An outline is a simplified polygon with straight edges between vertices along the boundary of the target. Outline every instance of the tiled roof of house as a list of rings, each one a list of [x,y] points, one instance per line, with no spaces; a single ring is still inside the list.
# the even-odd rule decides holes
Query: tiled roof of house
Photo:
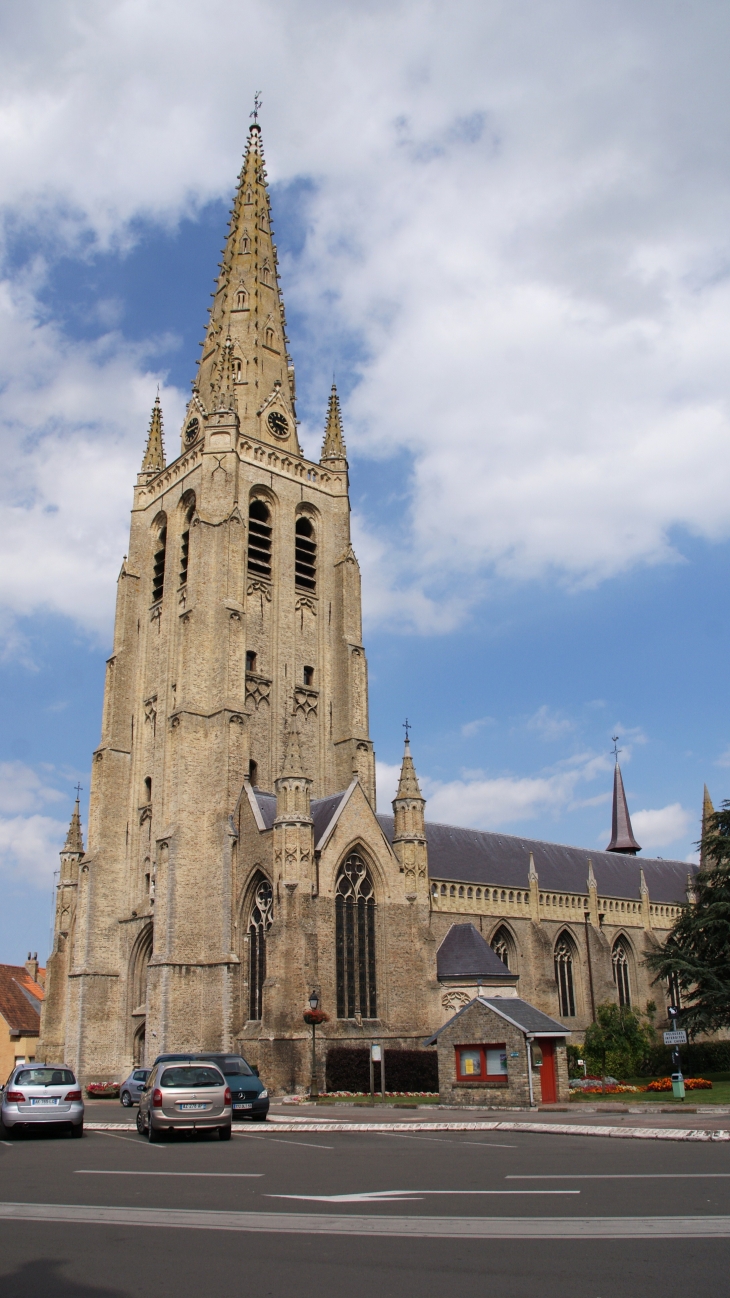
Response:
[[[10,1029],[24,1033],[38,1033],[40,1026],[40,1010],[44,995],[43,987],[33,979],[23,966],[0,965],[0,1014]]]

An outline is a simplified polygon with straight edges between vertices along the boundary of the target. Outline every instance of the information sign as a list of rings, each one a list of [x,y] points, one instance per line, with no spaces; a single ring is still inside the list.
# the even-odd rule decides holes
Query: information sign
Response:
[[[663,1032],[664,1045],[687,1045],[687,1035],[685,1030],[672,1030]]]

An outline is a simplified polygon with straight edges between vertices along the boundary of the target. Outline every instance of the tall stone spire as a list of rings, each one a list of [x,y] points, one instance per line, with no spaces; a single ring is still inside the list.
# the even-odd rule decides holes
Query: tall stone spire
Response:
[[[427,844],[425,829],[425,800],[422,796],[411,755],[409,739],[406,737],[398,789],[393,803],[394,821],[393,849],[405,876],[406,897],[415,900],[420,896],[425,899],[428,887]]]
[[[614,775],[612,821],[612,838],[605,851],[632,855],[636,855],[641,849],[633,834],[620,767],[616,760]]]
[[[339,399],[335,382],[333,381],[329,400],[322,452],[319,463],[335,460],[346,460],[346,448],[343,433]]]
[[[82,830],[80,819],[80,803],[77,796],[66,839],[62,851],[65,853],[84,853]]]
[[[296,428],[294,372],[288,352],[283,299],[280,290],[260,126],[255,120],[251,125],[218,278],[192,398],[183,426],[183,449],[200,435],[200,423],[226,399],[226,409],[236,408],[242,433],[300,455]]]
[[[714,815],[714,807],[710,797],[707,786],[705,783],[704,790],[701,825],[700,858],[700,868],[705,868],[705,862],[704,841],[710,825],[710,817]]]
[[[153,405],[146,447],[141,468],[142,473],[154,473],[165,468],[165,459],[163,439],[163,428],[161,404],[158,392]]]

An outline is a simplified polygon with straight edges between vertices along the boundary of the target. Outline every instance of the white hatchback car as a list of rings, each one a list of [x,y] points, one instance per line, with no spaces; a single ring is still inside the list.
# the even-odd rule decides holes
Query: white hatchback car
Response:
[[[43,1064],[23,1064],[15,1067],[3,1090],[0,1114],[0,1131],[7,1136],[16,1130],[42,1126],[69,1127],[72,1137],[83,1137],[84,1106],[82,1092],[71,1069],[65,1065]]]

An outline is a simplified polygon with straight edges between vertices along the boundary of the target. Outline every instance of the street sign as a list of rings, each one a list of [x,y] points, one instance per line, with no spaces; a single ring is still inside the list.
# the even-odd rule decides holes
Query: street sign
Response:
[[[672,1030],[663,1032],[664,1045],[687,1045],[687,1035],[685,1030]]]
[[[374,1063],[382,1061],[381,1046],[378,1044],[373,1044],[371,1047],[371,1058]]]

